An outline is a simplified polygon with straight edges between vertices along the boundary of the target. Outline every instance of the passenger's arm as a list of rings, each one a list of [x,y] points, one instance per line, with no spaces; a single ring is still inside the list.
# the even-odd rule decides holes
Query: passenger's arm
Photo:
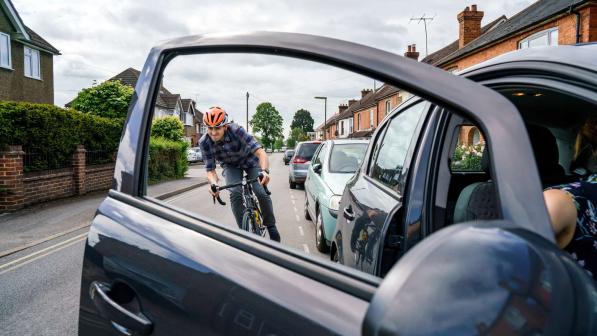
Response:
[[[546,205],[551,221],[557,245],[561,248],[565,247],[572,241],[576,225],[577,214],[577,210],[572,197],[569,193],[559,189],[552,189],[544,191],[544,196]]]

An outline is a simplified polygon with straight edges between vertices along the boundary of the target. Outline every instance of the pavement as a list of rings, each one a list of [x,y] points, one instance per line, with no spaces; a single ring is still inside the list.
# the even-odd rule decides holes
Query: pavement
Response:
[[[89,226],[97,208],[107,195],[107,191],[101,191],[39,204],[27,207],[16,212],[0,215],[0,257],[6,256],[81,229]],[[207,184],[207,180],[202,165],[191,165],[185,178],[177,180],[168,181],[153,185],[148,187],[148,195],[158,199],[165,199]]]

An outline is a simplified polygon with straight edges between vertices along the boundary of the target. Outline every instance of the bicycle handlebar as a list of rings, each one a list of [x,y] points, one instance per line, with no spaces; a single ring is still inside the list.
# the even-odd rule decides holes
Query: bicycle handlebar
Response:
[[[223,186],[217,186],[216,184],[212,184],[211,187],[212,192],[215,192],[231,188],[242,185],[242,181],[237,183],[231,184]],[[248,184],[255,182],[261,179],[263,175],[261,173],[256,177],[251,179],[247,179],[246,182]],[[218,195],[216,198],[214,195],[213,199],[214,205],[216,200],[217,200],[219,204],[224,205],[226,205],[226,201],[225,203]],[[267,195],[271,195],[271,193],[265,184],[263,187]]]

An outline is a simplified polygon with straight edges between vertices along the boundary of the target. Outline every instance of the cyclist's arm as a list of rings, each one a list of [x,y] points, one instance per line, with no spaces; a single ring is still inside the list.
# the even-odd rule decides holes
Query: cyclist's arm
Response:
[[[259,148],[253,153],[258,157],[259,161],[259,167],[263,170],[269,169],[269,160],[267,155],[263,148]]]

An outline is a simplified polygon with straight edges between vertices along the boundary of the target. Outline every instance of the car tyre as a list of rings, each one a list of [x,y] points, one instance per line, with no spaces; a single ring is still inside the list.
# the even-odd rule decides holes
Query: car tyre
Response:
[[[308,203],[306,191],[305,190],[305,195],[304,212],[304,218],[307,220],[312,220],[312,219],[309,213],[308,208]]]
[[[317,250],[323,253],[327,253],[329,251],[329,247],[327,245],[324,235],[323,221],[323,217],[320,211],[318,211],[316,215],[315,228],[315,241]]]
[[[289,185],[290,189],[296,189],[296,183],[291,181],[290,179],[289,181]]]

